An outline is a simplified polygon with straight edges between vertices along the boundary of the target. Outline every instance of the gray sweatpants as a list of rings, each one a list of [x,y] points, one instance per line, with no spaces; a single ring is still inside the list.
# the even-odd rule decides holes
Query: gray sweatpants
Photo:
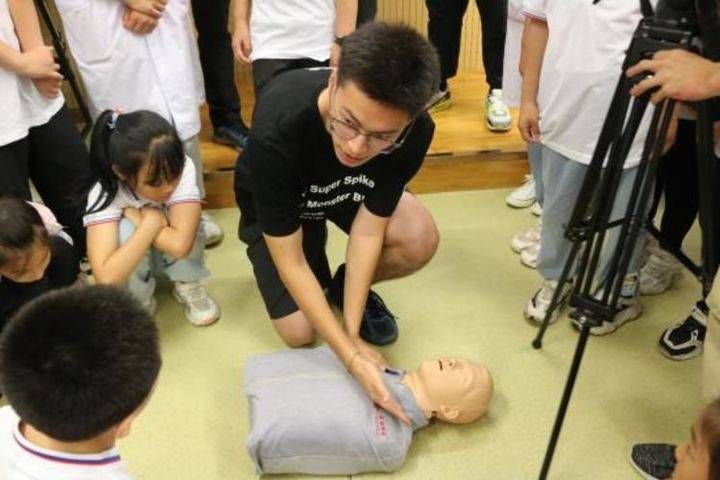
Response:
[[[571,216],[585,176],[589,166],[572,160],[544,145],[542,147],[541,164],[543,191],[543,205],[541,243],[538,270],[545,280],[555,280],[559,279],[573,244],[565,238],[564,233]],[[623,171],[611,215],[611,221],[624,217],[638,167],[634,167]],[[596,279],[605,275],[611,257],[617,243],[620,226],[610,230],[606,237],[598,271],[599,275]],[[640,267],[643,241],[638,240],[628,270],[628,274],[637,272]]]

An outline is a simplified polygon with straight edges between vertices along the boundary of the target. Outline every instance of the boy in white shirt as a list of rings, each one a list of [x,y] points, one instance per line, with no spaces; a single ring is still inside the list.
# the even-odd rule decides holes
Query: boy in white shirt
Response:
[[[146,404],[154,386],[161,366],[157,328],[143,308],[122,288],[107,286],[83,286],[51,292],[26,305],[8,325],[0,338],[0,382],[10,405],[0,408],[0,478],[7,480],[132,480],[123,465],[115,443],[129,433],[132,422]]]
[[[95,119],[105,109],[120,109],[124,111],[149,110],[156,112],[174,125],[183,143],[185,151],[195,165],[197,184],[204,199],[203,167],[198,138],[201,126],[199,108],[204,101],[203,82],[193,30],[189,18],[190,0],[56,0],[56,5],[62,19],[68,43],[86,88],[91,116]],[[206,245],[211,245],[222,240],[222,232],[205,213],[201,223],[206,235]]]
[[[519,128],[525,141],[542,143],[542,174],[544,190],[541,243],[538,269],[543,279],[542,286],[529,301],[524,315],[533,322],[542,323],[572,245],[563,235],[572,212],[618,80],[627,47],[642,16],[642,1],[606,0],[595,2],[580,0],[524,0],[523,12],[529,19],[523,45],[523,82]],[[642,305],[636,300],[640,249],[635,248],[618,306],[619,310],[613,319],[591,329],[592,334],[600,335],[610,333],[626,322],[636,318],[642,313]],[[627,157],[615,200],[611,220],[623,217],[636,174],[651,114],[650,108],[642,123]],[[617,228],[609,236],[609,245],[616,243]],[[608,258],[599,265],[602,274]],[[552,320],[558,317],[559,307]]]

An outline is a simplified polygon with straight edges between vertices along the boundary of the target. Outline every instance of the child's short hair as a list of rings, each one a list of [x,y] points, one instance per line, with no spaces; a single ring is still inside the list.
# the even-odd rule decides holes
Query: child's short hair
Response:
[[[706,442],[710,461],[709,468],[709,480],[720,479],[720,398],[718,398],[706,406],[701,415],[700,423],[702,431],[701,433]]]
[[[339,85],[350,80],[364,93],[376,101],[404,111],[413,116],[422,111],[438,88],[440,73],[440,66],[438,56],[432,45],[416,31],[407,26],[373,22],[364,25],[344,39],[337,72]]]
[[[106,285],[94,285],[69,288],[50,292],[25,305],[8,324],[0,338],[0,388],[20,418],[50,437],[59,441],[74,442],[94,438],[130,416],[148,397],[156,381],[161,365],[157,328],[146,311],[125,289]]]
[[[24,200],[16,198],[9,197],[0,199],[0,267],[3,267],[14,253],[25,250],[33,245],[36,240],[48,245],[48,233],[37,210]]]

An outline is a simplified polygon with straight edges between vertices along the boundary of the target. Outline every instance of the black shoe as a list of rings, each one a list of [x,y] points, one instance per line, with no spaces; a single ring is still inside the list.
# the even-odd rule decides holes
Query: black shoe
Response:
[[[674,470],[676,462],[675,455],[675,446],[668,444],[637,444],[632,447],[631,458],[631,463],[642,477],[646,480],[664,480],[670,478]]]
[[[248,129],[243,123],[235,123],[221,126],[215,129],[213,135],[212,140],[217,143],[231,146],[239,150],[242,150],[246,148],[248,139]]]
[[[385,305],[379,295],[370,289],[368,296],[360,327],[360,337],[367,342],[371,344],[381,346],[391,344],[397,340],[399,333],[398,327],[394,316]],[[330,300],[337,307],[342,310],[343,306],[343,295],[345,271],[345,264],[341,264],[332,280],[328,292]]]
[[[658,345],[662,354],[668,358],[675,360],[684,360],[692,358],[701,353],[706,331],[708,308],[704,301],[702,300],[697,302],[686,319],[682,322],[667,328],[663,333],[659,340]]]

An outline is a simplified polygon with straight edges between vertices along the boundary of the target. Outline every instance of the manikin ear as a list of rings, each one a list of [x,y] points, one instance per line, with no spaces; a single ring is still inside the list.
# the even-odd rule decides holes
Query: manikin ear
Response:
[[[444,405],[440,405],[438,412],[438,416],[441,420],[452,421],[456,420],[460,414],[460,410],[456,408]]]

